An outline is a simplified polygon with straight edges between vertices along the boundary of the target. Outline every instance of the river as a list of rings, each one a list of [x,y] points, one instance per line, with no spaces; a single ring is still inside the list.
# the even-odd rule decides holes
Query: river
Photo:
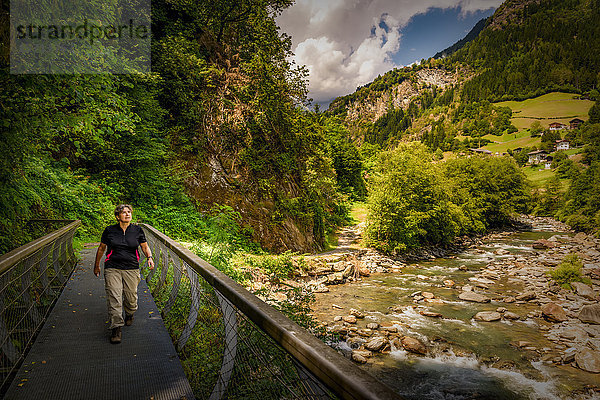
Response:
[[[346,284],[328,286],[329,292],[316,294],[316,302],[313,307],[314,317],[330,326],[351,308],[359,310],[366,316],[358,319],[355,326],[360,330],[370,323],[376,323],[381,327],[396,329],[399,336],[406,335],[416,338],[427,344],[428,352],[426,356],[420,356],[393,345],[387,350],[373,356],[362,366],[408,399],[549,399],[600,398],[597,392],[589,391],[584,395],[586,385],[600,386],[599,374],[591,374],[567,364],[561,365],[551,362],[552,355],[563,347],[547,339],[546,334],[554,324],[535,317],[541,303],[524,301],[504,302],[504,297],[517,295],[527,290],[527,283],[512,274],[500,274],[493,283],[477,277],[489,264],[533,260],[541,254],[532,249],[532,244],[539,239],[547,239],[556,235],[572,237],[572,233],[554,231],[551,225],[538,224],[532,231],[506,232],[489,236],[479,245],[447,257],[407,264],[398,272],[374,274]],[[494,322],[475,321],[472,316],[481,311],[497,311],[517,314],[520,318],[516,320],[507,318]],[[491,298],[492,302],[482,303],[463,301],[457,297],[466,286],[476,286],[477,291]],[[368,337],[369,331],[362,330],[355,341],[341,340],[333,345],[349,353]]]

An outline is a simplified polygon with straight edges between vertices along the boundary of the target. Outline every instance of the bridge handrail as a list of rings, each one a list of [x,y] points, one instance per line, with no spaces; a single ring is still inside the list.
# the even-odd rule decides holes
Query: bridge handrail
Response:
[[[46,245],[54,241],[69,231],[74,230],[81,225],[81,220],[68,220],[33,220],[31,221],[48,222],[61,222],[69,224],[44,236],[11,251],[1,256],[0,257],[0,275],[2,274],[21,260],[29,256],[39,250]]]
[[[222,272],[189,250],[148,224],[139,224],[145,229],[150,232],[209,283],[214,288],[243,313],[257,326],[266,333],[296,360],[336,394],[345,399],[400,399],[398,394],[325,344],[320,340],[277,310],[265,303]]]
[[[81,224],[81,220],[39,220],[35,222],[54,223],[66,223],[68,224],[1,256],[0,257],[0,392],[7,388],[14,373],[21,363],[30,346],[62,290],[76,264],[72,241],[75,231]]]

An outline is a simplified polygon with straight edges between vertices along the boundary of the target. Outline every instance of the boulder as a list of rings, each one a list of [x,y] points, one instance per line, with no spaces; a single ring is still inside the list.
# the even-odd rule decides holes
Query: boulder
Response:
[[[582,328],[578,326],[569,326],[562,328],[559,334],[560,337],[569,340],[583,340],[588,338],[588,333]]]
[[[528,301],[532,300],[536,298],[536,293],[532,291],[527,291],[515,297],[516,300],[519,301]]]
[[[436,296],[433,293],[429,292],[421,292],[421,296],[422,296],[427,299],[432,299]]]
[[[575,291],[577,294],[588,299],[594,300],[597,299],[597,295],[591,287],[581,282],[573,282],[572,281],[571,286]]]
[[[562,322],[568,320],[565,310],[560,306],[554,303],[550,302],[551,303],[544,304],[541,308],[542,314],[544,318],[552,322]]]
[[[349,314],[356,317],[356,318],[360,319],[364,318],[364,314],[361,312],[355,309],[350,309]]]
[[[386,338],[379,336],[377,336],[372,338],[365,344],[365,348],[372,351],[376,352],[382,350],[388,342]]]
[[[357,322],[357,318],[356,317],[352,315],[348,315],[343,317],[343,321],[351,324],[355,324]]]
[[[489,298],[481,294],[470,291],[467,291],[460,293],[458,297],[462,300],[481,303],[485,303],[490,302]]]
[[[379,324],[374,322],[370,323],[369,322],[366,326],[368,329],[375,330],[379,328]]]
[[[423,355],[427,354],[427,349],[425,345],[419,340],[415,338],[407,336],[401,338],[401,343],[404,349],[411,352]]]
[[[600,304],[593,304],[591,305],[587,305],[583,306],[578,315],[578,318],[583,322],[593,324],[600,324]]]
[[[475,313],[474,319],[482,321],[489,322],[500,320],[503,316],[501,314],[495,311],[483,311],[476,314]]]
[[[583,370],[588,372],[595,373],[600,373],[600,353],[599,353],[588,348],[584,348],[575,355],[575,361],[578,367]]]

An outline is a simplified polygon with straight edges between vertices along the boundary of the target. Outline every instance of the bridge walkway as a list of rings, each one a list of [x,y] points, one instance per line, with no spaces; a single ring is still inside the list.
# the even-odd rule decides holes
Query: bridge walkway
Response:
[[[84,248],[80,253],[80,259],[74,271],[6,394],[4,400],[29,399],[97,399],[192,400],[194,397],[173,344],[145,281],[141,281],[139,288],[139,307],[132,326],[124,326],[122,344],[110,344],[103,276],[97,277],[92,273],[96,247]]]

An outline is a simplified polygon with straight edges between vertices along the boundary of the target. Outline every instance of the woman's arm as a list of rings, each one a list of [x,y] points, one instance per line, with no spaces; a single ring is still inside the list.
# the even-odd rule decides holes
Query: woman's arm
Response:
[[[148,263],[149,267],[151,270],[154,269],[154,261],[152,257],[152,254],[148,245],[147,242],[141,242],[140,245],[142,250],[148,259]]]
[[[97,251],[95,259],[94,274],[97,276],[101,275],[100,274],[100,262],[105,251],[106,251],[107,245],[103,243],[100,243],[100,244]]]

